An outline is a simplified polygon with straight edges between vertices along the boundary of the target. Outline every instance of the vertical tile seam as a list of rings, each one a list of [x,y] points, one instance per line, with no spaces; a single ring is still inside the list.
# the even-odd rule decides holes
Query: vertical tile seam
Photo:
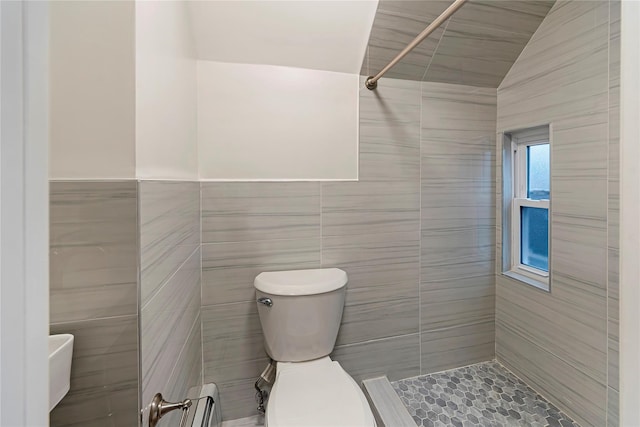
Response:
[[[421,299],[422,293],[421,289],[422,257],[422,170],[423,166],[422,149],[423,149],[422,144],[423,97],[424,83],[420,82],[419,100],[420,112],[418,139],[419,153],[419,173],[418,180],[419,202],[419,210],[418,233],[419,240],[418,251],[418,257],[419,261],[418,266],[418,280],[417,284],[418,290],[418,330],[419,352],[419,374],[422,374],[422,306]]]
[[[504,267],[502,264],[502,254],[504,250],[503,233],[503,200],[504,196],[503,179],[503,172],[504,166],[502,153],[503,137],[503,132],[498,131],[498,104],[499,88],[496,88],[495,102],[496,106],[495,129],[495,139],[494,148],[496,157],[495,162],[494,191],[494,202],[495,228],[494,233],[495,237],[494,246],[494,313],[493,317],[494,321],[494,358],[498,361],[498,342],[497,338],[498,324],[498,281],[499,275]],[[500,244],[500,251],[497,249]],[[499,171],[498,164],[500,165]]]
[[[441,42],[443,39],[449,24],[453,18],[449,18],[445,24],[441,35],[430,59],[426,67],[422,77],[420,81],[424,82],[427,75],[430,67],[432,63],[433,59],[436,55]],[[421,87],[421,103],[420,105],[422,110],[422,84]],[[422,128],[422,115],[420,121],[420,125]]]
[[[201,316],[199,312],[196,317],[191,324],[185,338],[185,341],[182,343],[174,364],[169,374],[165,378],[165,382],[164,386],[166,390],[173,385],[168,382],[176,373],[176,370],[180,369],[179,363],[184,354],[188,352],[188,348],[189,340],[192,335],[193,331],[201,322]],[[185,399],[189,396],[184,396]]]
[[[202,198],[202,194],[203,182],[198,181],[199,199],[199,222],[200,226],[199,231],[200,264],[200,295],[201,299],[200,304],[200,311],[199,315],[200,319],[200,357],[201,355],[200,383],[204,385],[204,337],[203,333],[204,329],[202,311],[203,303],[203,250],[202,246],[203,238],[202,217],[203,219]]]
[[[606,332],[605,337],[606,360],[605,371],[605,424],[609,427],[609,386],[610,382],[609,373],[610,356],[609,341],[610,326],[609,317],[609,292],[610,288],[609,265],[610,223],[610,186],[609,182],[610,174],[610,166],[611,156],[610,152],[611,134],[611,116],[611,93],[610,95],[611,86],[611,0],[607,2],[608,9],[607,54],[607,103],[608,107],[607,122],[607,175],[606,198],[607,207],[606,214],[606,221],[607,225],[606,232],[606,244],[607,248],[605,261],[606,271],[606,294],[605,305],[606,315],[605,320],[606,324],[605,328]]]
[[[323,260],[323,230],[323,182],[318,182],[319,189],[319,193],[320,225],[319,235],[320,247],[320,257],[319,259],[321,268],[324,267]],[[358,162],[359,160],[360,153],[358,153]],[[361,179],[358,177],[358,181]]]
[[[141,344],[142,332],[141,315],[142,311],[141,290],[142,283],[141,272],[141,214],[140,215],[141,199],[140,194],[141,180],[135,179],[136,213],[136,273],[137,289],[136,296],[137,300],[136,305],[137,310],[136,314],[137,334],[136,340],[137,340],[136,350],[137,356],[137,360],[138,382],[137,380],[138,414],[143,407],[142,396],[142,359]]]

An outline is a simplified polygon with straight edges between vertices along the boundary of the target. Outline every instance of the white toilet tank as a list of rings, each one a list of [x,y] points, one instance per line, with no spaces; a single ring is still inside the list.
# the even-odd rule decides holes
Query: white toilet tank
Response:
[[[329,355],[334,347],[340,324],[344,305],[347,276],[345,271],[335,268],[324,269],[263,272],[256,277],[254,284],[256,291],[258,311],[265,339],[265,348],[270,357],[279,362],[298,362],[316,359]]]

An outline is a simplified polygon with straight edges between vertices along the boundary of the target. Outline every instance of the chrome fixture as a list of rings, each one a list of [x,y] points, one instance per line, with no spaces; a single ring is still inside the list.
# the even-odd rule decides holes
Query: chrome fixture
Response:
[[[276,373],[276,362],[271,358],[268,366],[264,369],[262,373],[255,383],[256,395],[256,401],[258,404],[257,410],[260,414],[264,415],[266,410],[265,409],[265,402],[268,398],[269,392],[265,387],[269,389],[271,388],[275,381]]]
[[[156,427],[161,418],[168,413],[179,409],[183,411],[182,419],[184,419],[187,412],[193,403],[190,399],[186,399],[181,402],[171,403],[164,400],[162,394],[158,393],[154,397],[149,408],[149,421],[148,423],[149,427]],[[181,420],[180,426],[184,425],[182,420]]]
[[[273,302],[272,299],[266,297],[262,297],[257,299],[257,302],[266,306],[271,307],[273,306]]]
[[[467,0],[455,0],[451,5],[411,42],[392,60],[379,72],[374,76],[369,76],[365,83],[365,87],[370,90],[373,90],[377,88],[377,81],[390,69],[394,66],[412,50],[434,31],[439,27],[457,11]]]

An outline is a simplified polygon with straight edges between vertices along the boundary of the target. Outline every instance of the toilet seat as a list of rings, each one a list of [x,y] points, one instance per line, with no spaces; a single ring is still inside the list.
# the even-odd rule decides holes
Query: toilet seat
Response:
[[[356,383],[344,370],[338,362],[332,361],[328,356],[314,361],[289,363],[278,363],[276,380],[269,399],[265,419],[265,426],[272,427],[375,427],[376,423],[366,398]]]

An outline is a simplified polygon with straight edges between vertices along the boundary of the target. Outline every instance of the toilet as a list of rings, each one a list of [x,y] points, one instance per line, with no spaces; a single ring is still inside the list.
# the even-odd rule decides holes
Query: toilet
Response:
[[[269,272],[263,272],[256,277],[254,284],[256,291],[258,311],[265,339],[265,348],[270,357],[277,362],[275,382],[271,391],[265,415],[265,427],[372,427],[377,426],[366,398],[358,385],[336,361],[332,361],[329,355],[334,347],[342,316],[347,280],[347,273],[337,268],[322,269]]]

